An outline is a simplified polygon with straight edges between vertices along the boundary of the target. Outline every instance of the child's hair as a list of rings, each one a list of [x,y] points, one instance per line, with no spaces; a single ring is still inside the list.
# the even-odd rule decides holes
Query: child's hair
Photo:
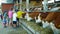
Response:
[[[11,7],[10,10],[13,10],[13,7]]]
[[[16,12],[18,12],[18,9],[15,9]]]
[[[3,16],[6,12],[7,14],[7,10],[6,9],[3,13]]]

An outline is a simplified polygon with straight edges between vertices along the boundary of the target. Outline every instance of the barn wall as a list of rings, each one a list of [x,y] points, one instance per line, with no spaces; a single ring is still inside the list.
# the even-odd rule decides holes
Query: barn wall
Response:
[[[10,4],[4,3],[2,5],[2,11],[7,10],[8,10],[12,7],[13,7],[14,4]]]

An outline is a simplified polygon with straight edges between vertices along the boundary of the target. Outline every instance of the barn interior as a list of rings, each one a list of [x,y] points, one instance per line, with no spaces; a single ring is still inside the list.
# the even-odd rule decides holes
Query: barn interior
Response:
[[[20,26],[29,33],[28,34],[60,34],[60,0],[13,0],[12,2],[11,0],[7,0],[7,2],[6,3],[2,2],[1,6],[2,6],[2,12],[4,12],[5,9],[8,10],[12,7],[16,9],[18,9],[24,12],[24,13],[22,14],[22,18],[21,17],[19,21],[20,22]],[[24,33],[24,31],[22,33]],[[11,2],[10,1],[11,1]],[[27,34],[27,33],[26,33]]]

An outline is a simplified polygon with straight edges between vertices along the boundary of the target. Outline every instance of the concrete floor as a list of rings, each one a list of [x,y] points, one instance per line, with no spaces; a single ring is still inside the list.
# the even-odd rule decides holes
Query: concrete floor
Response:
[[[9,26],[6,28],[4,28],[2,23],[0,19],[0,34],[28,34],[26,30],[24,30],[21,26],[18,28],[14,29],[13,27]]]

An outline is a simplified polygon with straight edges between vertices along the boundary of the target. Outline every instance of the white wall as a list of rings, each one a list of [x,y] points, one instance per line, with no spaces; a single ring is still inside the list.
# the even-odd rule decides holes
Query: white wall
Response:
[[[6,1],[8,0],[1,0],[1,3],[8,3]]]
[[[14,1],[12,0],[1,0],[2,3],[12,3]]]
[[[54,0],[50,0],[50,1],[47,2],[49,3],[54,3]],[[44,4],[44,1],[41,3]]]
[[[54,0],[56,1],[60,1],[60,0]]]

